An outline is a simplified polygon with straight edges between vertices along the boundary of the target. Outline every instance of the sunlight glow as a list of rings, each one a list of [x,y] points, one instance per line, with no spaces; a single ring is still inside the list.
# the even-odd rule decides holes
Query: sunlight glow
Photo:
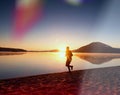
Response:
[[[59,56],[62,58],[65,58],[65,52],[59,52]]]
[[[61,58],[65,58],[65,55],[66,47],[64,46],[65,47],[61,47],[57,50],[59,50],[59,54]]]
[[[62,47],[58,49],[60,52],[65,52],[65,47]]]

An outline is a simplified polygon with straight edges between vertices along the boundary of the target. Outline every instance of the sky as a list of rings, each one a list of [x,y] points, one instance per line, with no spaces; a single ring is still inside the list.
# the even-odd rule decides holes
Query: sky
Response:
[[[15,15],[19,13],[18,1],[21,1],[19,0],[0,0],[0,46],[3,47],[8,47],[21,48],[29,50],[45,50],[62,48],[68,46],[72,47],[70,48],[72,49],[76,49],[80,47],[88,44],[92,42],[102,42],[111,46],[114,47],[120,48],[120,18],[120,10],[119,12],[120,6],[120,0],[38,0],[43,2],[42,3],[41,5],[40,1],[33,10],[32,9],[32,5],[30,4],[29,10],[26,11],[21,13],[22,15],[26,15],[28,16],[23,16]],[[26,1],[30,1],[28,0],[19,4],[23,4],[26,8],[27,4]],[[20,22],[20,24],[17,23]],[[17,26],[17,31],[16,29]]]

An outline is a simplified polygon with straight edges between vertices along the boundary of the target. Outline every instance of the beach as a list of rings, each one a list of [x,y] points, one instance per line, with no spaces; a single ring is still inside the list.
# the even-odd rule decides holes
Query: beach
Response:
[[[11,79],[0,80],[0,95],[120,95],[120,66],[115,66],[117,67],[98,68],[94,69],[80,70],[72,71],[71,73],[67,72],[63,72],[57,73],[47,74],[31,76],[19,78],[15,78]]]

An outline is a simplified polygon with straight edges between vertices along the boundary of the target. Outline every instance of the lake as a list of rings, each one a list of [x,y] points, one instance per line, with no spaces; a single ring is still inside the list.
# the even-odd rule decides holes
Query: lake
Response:
[[[62,52],[28,52],[26,53],[0,53],[0,79],[4,79],[20,77],[36,75],[45,74],[51,73],[64,72],[68,70],[65,66],[65,60],[66,62],[65,54]],[[120,66],[120,54],[110,53],[74,53],[73,55],[73,59],[71,63],[74,67],[73,66],[73,70],[80,70],[96,68],[110,67],[115,66]]]

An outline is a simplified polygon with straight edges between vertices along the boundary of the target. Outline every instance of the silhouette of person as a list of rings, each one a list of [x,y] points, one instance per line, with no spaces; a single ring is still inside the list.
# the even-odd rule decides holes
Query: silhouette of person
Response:
[[[66,59],[67,57],[66,62],[66,66],[68,67],[68,71],[71,72],[72,69],[73,71],[73,66],[69,64],[71,63],[73,54],[72,53],[68,46],[66,48]]]

